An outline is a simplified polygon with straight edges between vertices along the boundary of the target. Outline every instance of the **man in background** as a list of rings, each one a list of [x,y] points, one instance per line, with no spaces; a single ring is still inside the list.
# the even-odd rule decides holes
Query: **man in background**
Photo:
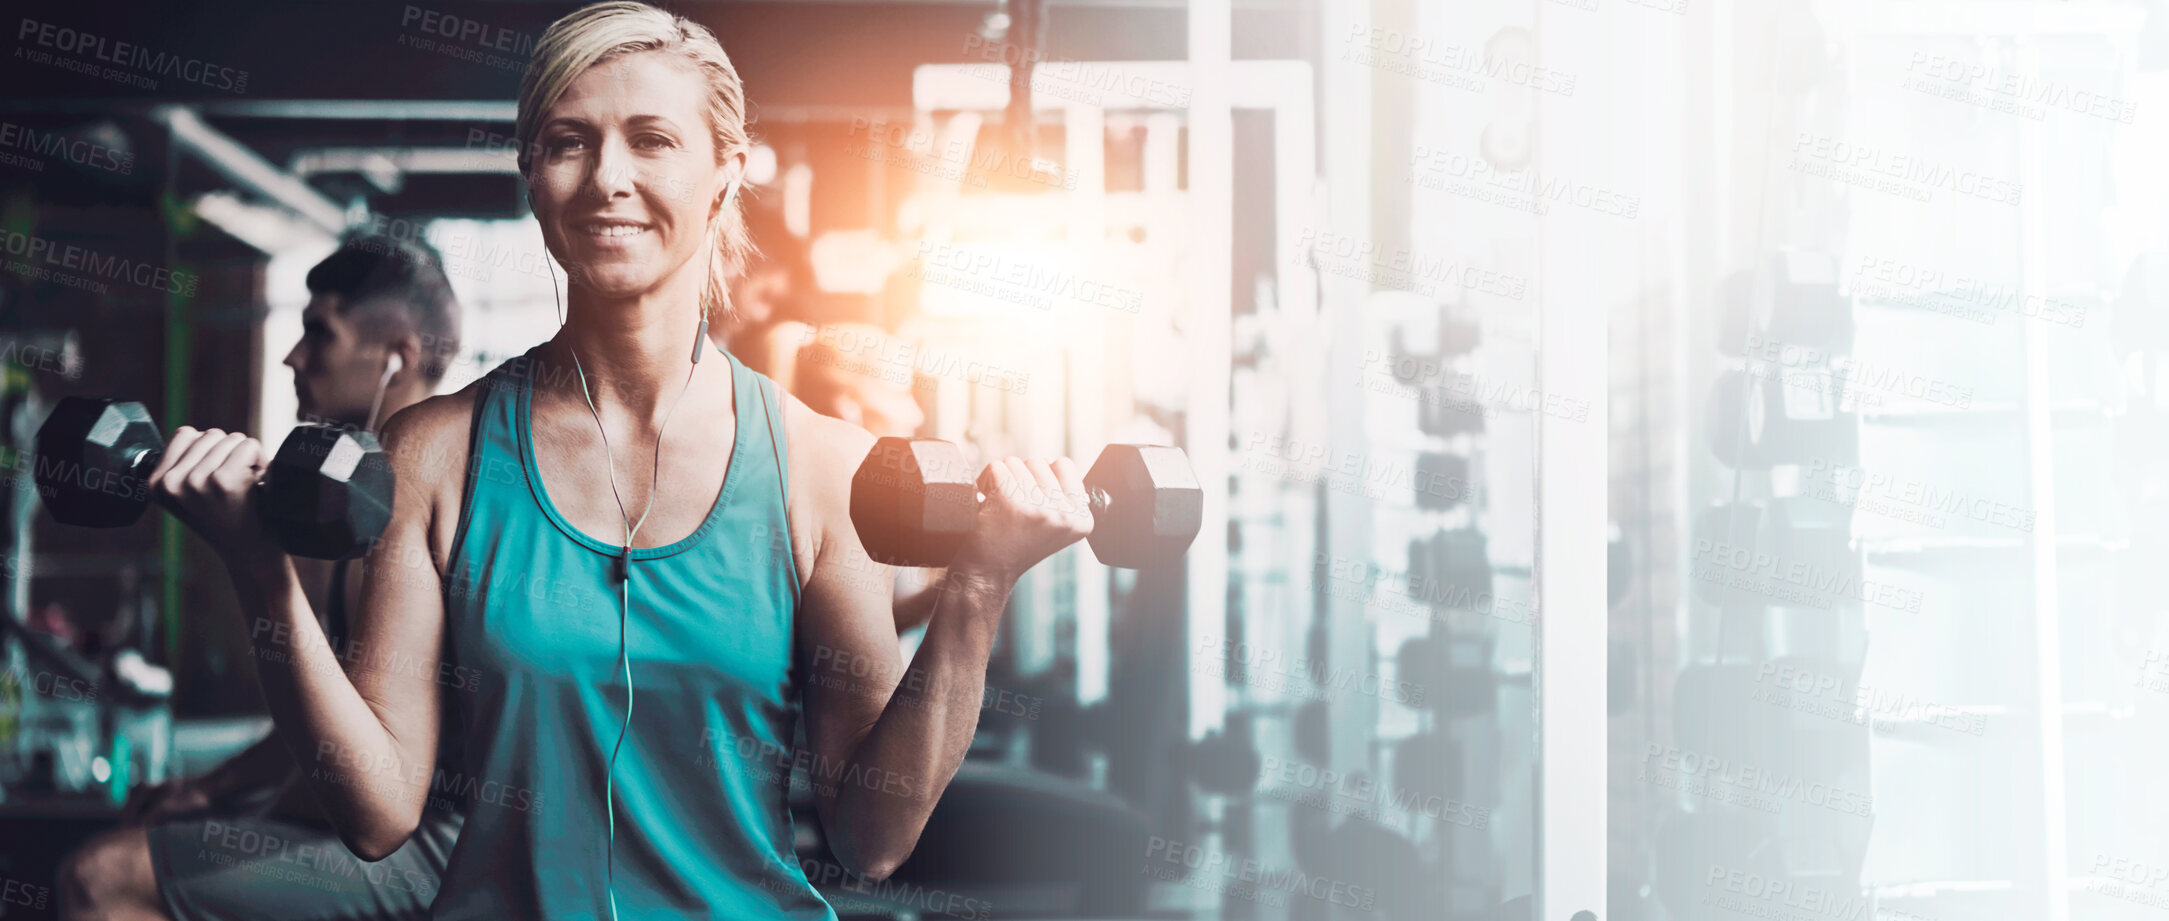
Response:
[[[96,836],[62,864],[62,916],[71,919],[173,919],[183,921],[235,918],[322,919],[400,919],[425,917],[463,817],[455,797],[433,795],[416,834],[398,851],[378,864],[359,864],[321,814],[294,758],[271,734],[203,774],[138,789],[127,806],[122,828]],[[283,361],[293,371],[300,420],[367,429],[433,394],[458,350],[461,314],[437,252],[421,242],[367,235],[350,237],[305,277],[311,298],[302,314],[303,334]],[[350,662],[347,615],[358,608],[361,579],[348,577],[348,563],[294,558],[295,569],[335,651]],[[296,852],[311,855],[308,862],[294,863]]]

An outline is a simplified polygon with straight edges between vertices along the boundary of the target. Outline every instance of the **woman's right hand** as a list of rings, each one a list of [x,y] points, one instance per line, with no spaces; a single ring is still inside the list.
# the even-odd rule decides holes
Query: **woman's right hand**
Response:
[[[230,567],[280,558],[284,555],[258,515],[256,482],[268,466],[269,457],[258,440],[242,433],[182,426],[174,432],[157,467],[147,478],[151,496],[204,538]]]

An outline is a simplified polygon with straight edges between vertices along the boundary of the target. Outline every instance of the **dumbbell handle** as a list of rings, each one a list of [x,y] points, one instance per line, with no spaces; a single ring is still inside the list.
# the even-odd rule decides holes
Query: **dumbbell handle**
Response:
[[[1106,490],[1086,487],[1084,491],[1088,502],[1089,509],[1096,517],[1104,513],[1112,506],[1113,502],[1110,494]],[[977,494],[983,505],[985,498],[983,493]]]
[[[148,474],[156,469],[164,455],[164,445],[141,449],[129,456],[124,468],[127,474],[147,481]]]
[[[140,449],[128,458],[126,470],[129,475],[147,481],[149,473],[155,470],[162,461],[165,451],[165,446]],[[266,486],[269,479],[268,475],[256,479],[252,487],[261,492]],[[146,481],[146,490],[149,485]]]

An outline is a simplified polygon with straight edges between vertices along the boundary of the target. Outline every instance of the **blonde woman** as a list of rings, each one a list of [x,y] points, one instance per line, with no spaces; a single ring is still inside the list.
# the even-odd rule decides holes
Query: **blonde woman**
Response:
[[[548,249],[568,270],[564,325],[554,337],[459,393],[429,399],[389,420],[384,437],[400,484],[388,532],[368,557],[354,639],[371,653],[345,668],[325,648],[289,560],[256,529],[249,484],[266,453],[245,435],[179,430],[153,479],[161,496],[220,550],[253,622],[263,684],[278,728],[349,849],[370,860],[395,852],[415,829],[430,787],[440,711],[455,706],[465,736],[464,776],[452,779],[471,804],[432,913],[435,918],[834,918],[794,858],[785,782],[793,763],[810,765],[826,840],[851,870],[879,879],[903,862],[966,750],[979,713],[984,673],[1006,597],[1020,572],[1090,532],[1079,467],[1071,461],[1007,458],[982,470],[977,528],[958,553],[907,676],[898,653],[890,605],[891,572],[867,560],[848,513],[851,476],[874,439],[855,425],[817,415],[708,341],[704,326],[722,310],[723,266],[743,264],[738,200],[748,152],[743,91],[732,64],[707,29],[643,4],[619,2],[588,6],[559,20],[538,40],[517,106],[521,164]],[[803,717],[806,751],[793,750],[793,728]]]

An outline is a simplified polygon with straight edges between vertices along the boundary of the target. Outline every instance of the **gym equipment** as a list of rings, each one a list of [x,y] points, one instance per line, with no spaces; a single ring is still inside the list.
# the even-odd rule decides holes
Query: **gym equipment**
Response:
[[[1479,320],[1473,312],[1441,305],[1437,322],[1437,340],[1431,350],[1409,349],[1405,342],[1405,327],[1397,326],[1392,329],[1390,351],[1393,358],[1391,368],[1393,376],[1405,385],[1422,386],[1437,382],[1448,360],[1468,355],[1481,343],[1481,328]]]
[[[1391,775],[1394,783],[1392,794],[1421,802],[1463,800],[1463,786],[1466,775],[1461,747],[1441,731],[1434,729],[1407,738],[1396,744]]]
[[[1465,455],[1447,452],[1424,451],[1417,454],[1414,473],[1414,489],[1417,508],[1429,510],[1444,510],[1456,507],[1469,501],[1473,483],[1470,477],[1470,459]]]
[[[1443,717],[1471,717],[1495,711],[1500,680],[1491,667],[1493,641],[1486,637],[1442,636],[1434,632],[1404,641],[1396,655],[1397,680],[1421,687],[1424,692],[1423,703]]]
[[[1757,267],[1728,275],[1715,294],[1721,311],[1716,344],[1721,353],[1734,357],[1753,357],[1774,348],[1819,350],[1825,356],[1849,352],[1855,328],[1849,306],[1839,292],[1839,269],[1836,257],[1822,252],[1780,251],[1768,255]],[[1751,336],[1757,347],[1748,348]]]
[[[1866,794],[1871,723],[1854,712],[1859,672],[1831,659],[1813,656],[1784,656],[1759,663],[1693,664],[1683,667],[1675,679],[1672,702],[1674,735],[1680,748],[1700,758],[1719,758],[1744,768],[1796,775],[1803,782],[1842,785],[1848,793]]]
[[[372,433],[319,424],[298,426],[279,449],[258,485],[262,515],[282,548],[296,555],[329,560],[359,557],[388,525],[394,493],[394,474],[380,445]],[[38,431],[36,479],[46,508],[57,523],[110,529],[137,522],[150,502],[147,477],[160,463],[166,444],[143,404],[72,395],[61,400]]]
[[[1439,303],[1409,292],[1379,292],[1378,298],[1393,305],[1393,312],[1403,320],[1391,326],[1382,375],[1415,392],[1403,395],[1415,401],[1419,428],[1424,434],[1445,437],[1484,431],[1484,408],[1468,395],[1479,392],[1478,383],[1457,361],[1469,355],[1484,342],[1480,314],[1463,304]],[[1409,344],[1411,329],[1419,340],[1429,337],[1433,342]]]
[[[1059,689],[1043,684],[1028,684],[1029,693],[1040,695],[1041,716],[1026,721],[1030,747],[1030,765],[1036,769],[1059,776],[1077,778],[1089,776],[1091,753],[1114,754],[1131,741],[1114,728],[1121,721],[1114,704],[1105,698],[1087,705],[1076,701],[1073,686]]]
[[[946,566],[972,528],[977,512],[976,472],[956,445],[939,439],[888,437],[880,439],[853,477],[850,514],[870,557],[886,565],[925,567]],[[1119,444],[1107,446],[1084,477],[1095,525],[1088,540],[1097,558],[1111,567],[1139,569],[1171,563],[1184,554],[1202,526],[1202,488],[1181,449],[1167,446]]]
[[[1802,464],[1818,458],[1833,466],[1857,464],[1858,447],[1857,413],[1846,408],[1842,381],[1826,367],[1792,367],[1760,363],[1756,374],[1734,369],[1719,373],[1709,392],[1707,428],[1712,453],[1729,467],[1762,470],[1781,464]]]
[[[1715,665],[1706,663],[1685,665],[1675,677],[1673,688],[1673,732],[1680,748],[1698,756],[1759,767],[1770,736],[1780,731],[1771,725],[1783,716],[1773,708],[1764,708],[1751,699],[1756,689],[1754,668],[1740,664]]]
[[[1299,808],[1291,811],[1291,852],[1299,870],[1349,886],[1346,898],[1359,901],[1368,894],[1370,905],[1317,903],[1329,913],[1338,909],[1391,921],[1412,921],[1439,917],[1436,907],[1444,903],[1444,874],[1429,871],[1415,844],[1371,818],[1354,815],[1334,827],[1323,809]]]
[[[1293,720],[1292,739],[1294,749],[1298,757],[1311,764],[1324,764],[1329,760],[1330,744],[1329,728],[1330,710],[1328,703],[1321,700],[1313,700],[1300,705]]]
[[[1411,540],[1409,548],[1409,594],[1440,609],[1474,608],[1492,604],[1493,570],[1488,557],[1488,542],[1482,531],[1471,528],[1438,531],[1430,537]]]
[[[1734,549],[1753,551],[1761,546],[1760,530],[1762,507],[1757,504],[1717,502],[1699,512],[1695,517],[1689,577],[1696,597],[1708,604],[1728,607],[1759,604],[1762,598],[1746,588],[1732,583],[1728,577],[1734,573]],[[1739,573],[1744,578],[1750,573],[1743,571]]]
[[[1262,757],[1257,749],[1250,720],[1238,718],[1231,714],[1225,731],[1209,730],[1204,737],[1178,750],[1183,766],[1193,782],[1203,791],[1228,796],[1238,796],[1250,793],[1256,788],[1263,765]]]
[[[1460,386],[1442,386],[1429,389],[1418,405],[1418,427],[1423,434],[1441,437],[1450,437],[1463,434],[1480,434],[1486,429],[1482,407],[1459,394],[1470,392],[1468,388]]]
[[[1743,503],[1735,516],[1731,503],[1716,503],[1697,514],[1690,574],[1696,596],[1706,603],[1725,607],[1762,606],[1835,607],[1844,602],[1858,603],[1863,564],[1859,552],[1852,547],[1850,507],[1809,497],[1782,497],[1761,506]]]
[[[918,847],[894,872],[891,886],[878,887],[845,876],[824,841],[810,863],[802,850],[801,862],[822,872],[814,881],[846,917],[899,917],[922,913],[982,918],[1011,916],[1019,892],[1032,892],[1037,915],[1061,917],[1134,917],[1146,915],[1147,879],[1138,874],[1138,855],[1148,853],[1151,836],[1160,825],[1118,796],[1083,783],[1009,766],[967,759],[927,819]],[[799,828],[820,828],[809,800],[794,807]],[[942,893],[939,912],[929,912],[929,891]]]
[[[1799,563],[1816,573],[1842,573],[1856,580],[1862,565],[1860,556],[1852,543],[1852,507],[1809,497],[1793,496],[1773,499],[1764,506],[1762,518],[1763,541],[1789,564]]]

